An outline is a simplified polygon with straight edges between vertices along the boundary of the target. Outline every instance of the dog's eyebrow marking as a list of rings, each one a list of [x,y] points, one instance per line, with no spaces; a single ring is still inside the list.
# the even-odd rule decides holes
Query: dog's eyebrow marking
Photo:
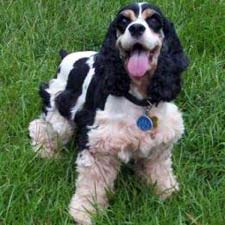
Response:
[[[151,16],[157,12],[151,9],[148,8],[146,9],[142,12],[142,18],[145,19]]]
[[[132,11],[134,10],[125,10],[121,12],[122,15],[128,18],[132,21],[136,20],[138,18],[134,15],[136,14]]]

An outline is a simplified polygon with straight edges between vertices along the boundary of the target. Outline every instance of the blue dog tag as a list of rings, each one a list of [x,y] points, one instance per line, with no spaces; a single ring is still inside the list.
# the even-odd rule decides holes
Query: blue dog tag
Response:
[[[143,115],[139,117],[137,121],[137,126],[138,126],[140,130],[145,131],[151,130],[153,127],[153,122],[148,116],[144,115]]]

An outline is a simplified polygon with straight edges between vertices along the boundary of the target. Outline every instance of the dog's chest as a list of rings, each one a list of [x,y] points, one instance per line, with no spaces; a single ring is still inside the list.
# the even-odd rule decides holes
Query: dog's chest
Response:
[[[151,111],[151,116],[156,116],[159,120],[158,126],[150,130],[146,131],[141,130],[137,125],[137,121],[145,112],[145,108],[137,106],[126,99],[122,97],[109,96],[106,102],[104,111],[97,111],[94,124],[88,135],[89,135],[89,145],[97,151],[100,151],[104,153],[117,155],[123,161],[128,162],[132,158],[145,158],[150,156],[155,147],[161,144],[169,138],[170,140],[171,129],[175,129],[170,125],[172,117],[170,118],[167,112],[167,109],[170,104],[177,109],[175,105],[171,103],[162,103],[157,107],[153,107]]]

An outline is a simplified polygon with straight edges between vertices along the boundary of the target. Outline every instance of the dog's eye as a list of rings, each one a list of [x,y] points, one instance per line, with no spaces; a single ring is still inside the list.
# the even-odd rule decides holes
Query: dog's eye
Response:
[[[118,20],[118,21],[117,25],[119,30],[123,32],[124,32],[124,31],[130,22],[130,19],[124,16],[121,16]]]
[[[123,24],[128,24],[130,21],[131,20],[126,17],[122,17],[121,22]]]
[[[146,19],[147,24],[148,22],[149,27],[153,29],[155,32],[159,32],[159,31],[162,27],[162,18],[159,16],[161,15],[155,14],[150,17]]]

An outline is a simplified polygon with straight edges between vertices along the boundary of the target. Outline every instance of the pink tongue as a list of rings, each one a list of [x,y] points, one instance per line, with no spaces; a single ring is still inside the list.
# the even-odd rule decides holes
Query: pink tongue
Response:
[[[128,61],[128,63],[127,68],[130,75],[134,77],[143,77],[149,68],[149,60],[148,53],[144,51],[134,51],[130,57]]]

